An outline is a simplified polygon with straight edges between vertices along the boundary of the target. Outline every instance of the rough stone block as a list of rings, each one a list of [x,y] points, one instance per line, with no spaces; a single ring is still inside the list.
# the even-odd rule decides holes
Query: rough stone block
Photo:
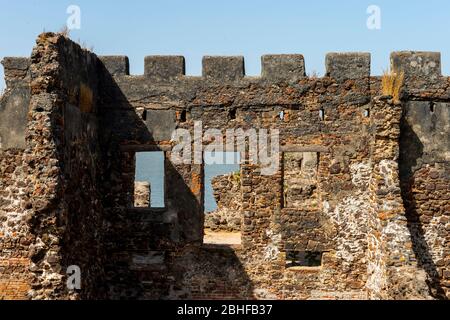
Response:
[[[19,148],[25,148],[25,133],[27,122],[27,115],[30,98],[29,88],[23,87],[17,87],[14,88],[0,100],[0,149]]]
[[[343,81],[351,79],[357,79],[366,78],[370,77],[370,68],[371,58],[370,53],[329,53],[326,57],[326,72],[328,77],[334,78],[339,81]]]
[[[421,78],[429,80],[434,80],[441,77],[441,54],[438,52],[425,52],[403,51],[401,52],[393,52],[391,55],[391,69],[395,72],[404,72],[406,78],[409,79],[412,77],[417,78]]]
[[[221,56],[205,56],[203,59],[203,77],[209,79],[227,81],[234,81],[243,78],[245,73],[244,68],[244,57],[240,56],[225,57]]]
[[[106,68],[113,76],[116,75],[129,75],[129,61],[128,57],[124,56],[101,56],[100,59]]]
[[[22,57],[5,57],[1,62],[5,69],[11,70],[15,69],[16,70],[28,70],[28,69],[30,65],[30,58]]]
[[[450,145],[448,141],[450,134],[450,129],[449,125],[450,117],[450,104],[446,103],[436,103],[428,101],[411,101],[406,103],[403,109],[404,115],[403,131],[402,138],[405,148],[402,149],[403,157],[403,161],[409,165],[403,166],[407,169],[410,165],[414,168],[423,161],[430,163],[450,160]],[[416,158],[420,158],[423,160],[418,162]]]
[[[18,57],[5,57],[1,62],[4,67],[5,81],[8,87],[12,87],[16,82],[22,80],[27,76],[31,61],[30,58]]]
[[[135,181],[134,205],[137,208],[147,208],[151,207],[151,187],[150,182],[146,181]]]
[[[151,134],[154,141],[167,141],[171,140],[172,134],[176,127],[176,112],[172,110],[147,110],[147,117],[146,124]]]
[[[306,76],[305,71],[305,64],[303,55],[297,54],[291,55],[266,55],[262,56],[262,77],[267,79],[274,80],[294,80],[302,78]]]
[[[145,59],[145,76],[156,79],[163,80],[171,79],[185,75],[185,60],[183,56],[147,56]]]

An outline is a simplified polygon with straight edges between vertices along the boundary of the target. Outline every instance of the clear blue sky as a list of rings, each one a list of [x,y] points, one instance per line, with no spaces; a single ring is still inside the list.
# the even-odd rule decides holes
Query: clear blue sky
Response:
[[[380,74],[389,64],[389,52],[399,50],[419,50],[442,51],[444,74],[450,74],[450,42],[448,38],[450,27],[450,0],[409,1],[397,0],[344,0],[340,1],[310,0],[262,0],[258,1],[230,0],[219,1],[207,0],[154,0],[150,1],[62,0],[0,0],[0,58],[7,56],[29,56],[36,37],[40,32],[58,30],[65,25],[68,15],[65,10],[73,3],[82,9],[81,30],[72,31],[72,38],[86,42],[97,54],[121,54],[130,56],[132,74],[142,74],[144,56],[154,54],[183,54],[187,59],[187,74],[196,75],[201,74],[201,59],[203,55],[245,55],[247,75],[258,75],[260,71],[260,55],[268,53],[301,53],[305,55],[307,73],[315,71],[323,75],[325,53],[332,51],[368,51],[372,53],[372,74]],[[381,7],[382,30],[372,31],[366,27],[367,14],[366,10],[371,3]],[[0,88],[4,87],[2,67],[0,68]]]

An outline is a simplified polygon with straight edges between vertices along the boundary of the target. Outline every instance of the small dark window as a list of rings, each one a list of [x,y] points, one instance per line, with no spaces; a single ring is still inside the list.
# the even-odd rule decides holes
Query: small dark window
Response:
[[[147,110],[144,110],[142,113],[142,117],[143,121],[146,121],[147,119]]]
[[[301,267],[320,267],[322,264],[322,260],[323,252],[301,251],[286,251],[286,268]]]
[[[322,107],[322,109],[320,109],[319,113],[319,117],[321,121],[324,121],[325,117],[325,111]]]
[[[187,121],[187,111],[185,110],[183,110],[180,115],[180,122],[184,123],[185,122]]]
[[[435,103],[434,102],[430,102],[430,112],[433,113],[435,112]]]
[[[235,109],[233,109],[229,111],[229,116],[230,120],[235,120],[237,116],[237,110]]]

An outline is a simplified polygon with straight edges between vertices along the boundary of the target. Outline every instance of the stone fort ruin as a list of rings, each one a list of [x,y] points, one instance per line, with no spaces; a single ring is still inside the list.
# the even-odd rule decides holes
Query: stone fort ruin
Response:
[[[262,58],[261,77],[246,77],[243,57],[204,57],[202,77],[185,76],[185,58],[178,56],[152,56],[145,58],[145,75],[130,75],[128,58],[123,56],[98,57],[61,35],[45,32],[39,36],[30,58],[4,58],[3,63],[7,88],[0,102],[0,299],[449,299],[450,292],[450,78],[442,76],[440,54],[427,52],[396,52],[391,55],[391,69],[405,73],[400,102],[381,94],[381,77],[370,76],[370,55],[362,53],[333,53],[326,56],[326,76],[319,78],[306,76],[303,55],[267,55]],[[260,165],[242,160],[239,179],[214,183],[223,195],[231,192],[239,219],[240,245],[204,244],[204,166],[200,164],[174,164],[171,160],[171,132],[178,127],[193,131],[194,121],[202,121],[204,129],[255,128],[280,129],[280,168],[274,176],[262,176]],[[162,209],[134,205],[136,159],[138,152],[164,152],[165,205]],[[79,266],[81,273],[81,288],[70,291],[67,283],[69,266]]]

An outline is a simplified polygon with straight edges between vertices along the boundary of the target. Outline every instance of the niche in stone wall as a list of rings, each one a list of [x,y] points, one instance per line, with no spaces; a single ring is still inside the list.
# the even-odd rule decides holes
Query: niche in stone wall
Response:
[[[137,208],[165,208],[165,153],[161,151],[157,151],[153,152],[136,152],[135,180],[134,205]]]
[[[318,202],[317,177],[319,154],[314,152],[285,152],[283,156],[283,208],[317,208]]]
[[[322,264],[323,252],[305,251],[286,251],[286,268],[290,269],[297,268],[316,268],[321,267]]]

